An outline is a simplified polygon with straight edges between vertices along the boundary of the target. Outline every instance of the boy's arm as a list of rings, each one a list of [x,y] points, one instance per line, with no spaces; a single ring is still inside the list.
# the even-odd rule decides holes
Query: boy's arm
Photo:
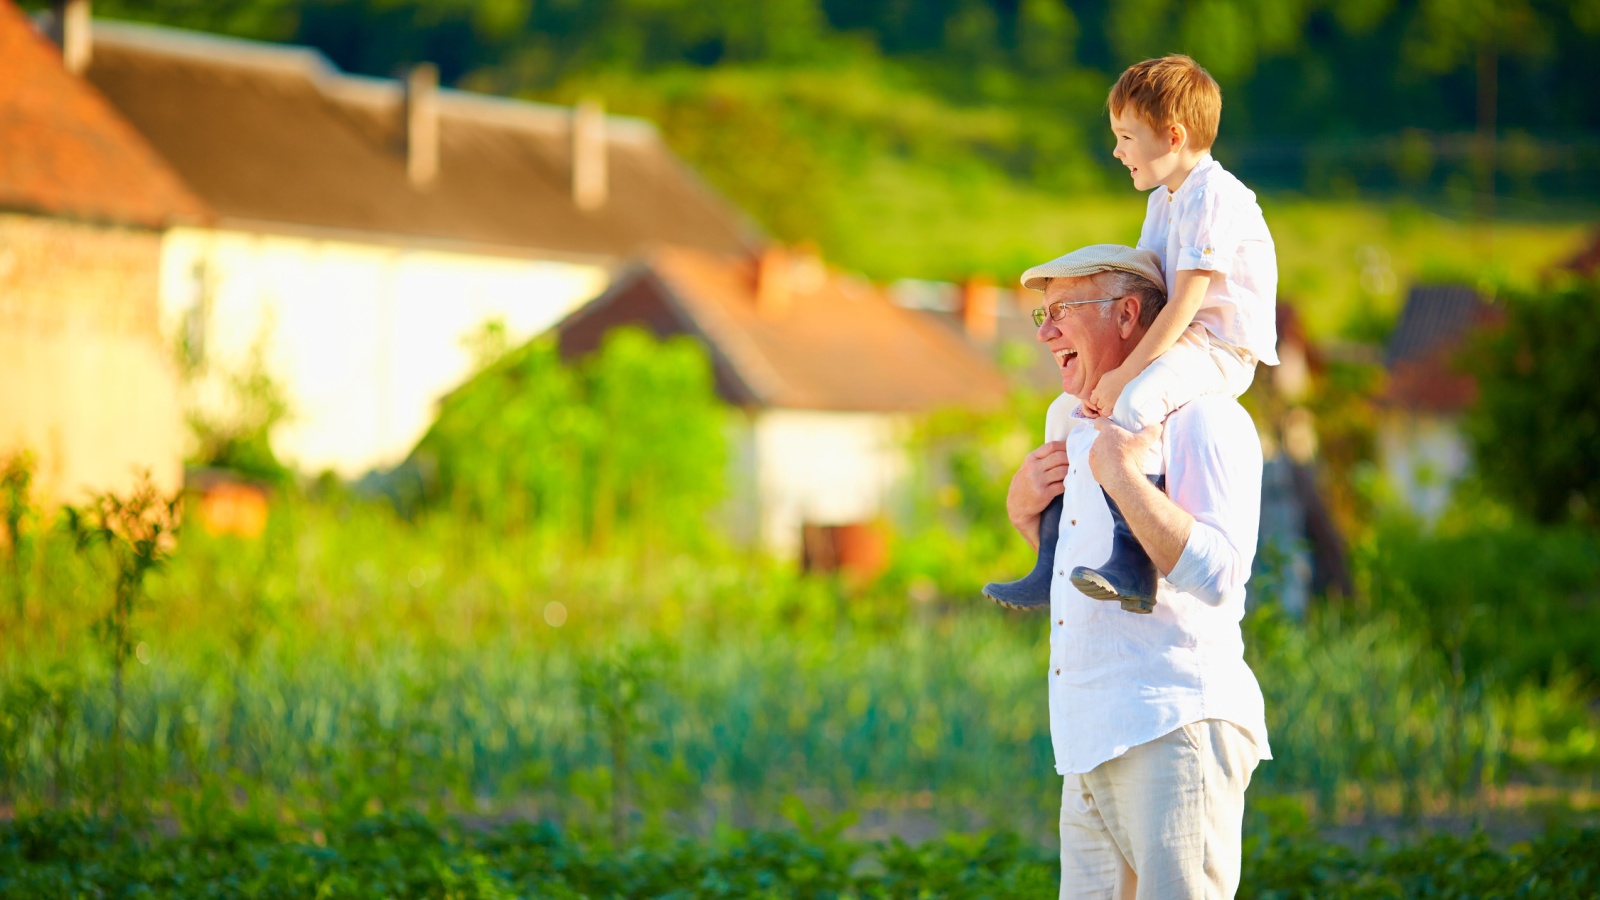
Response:
[[[1120,366],[1104,374],[1091,394],[1090,403],[1095,409],[1085,411],[1104,416],[1110,415],[1120,394],[1129,382],[1176,343],[1193,320],[1204,300],[1212,277],[1220,277],[1220,273],[1199,269],[1178,271],[1175,291],[1134,350]]]

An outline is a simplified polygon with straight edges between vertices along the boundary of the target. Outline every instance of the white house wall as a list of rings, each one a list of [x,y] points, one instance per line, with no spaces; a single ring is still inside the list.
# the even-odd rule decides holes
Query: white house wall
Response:
[[[1454,419],[1422,415],[1388,417],[1379,433],[1380,452],[1386,476],[1409,508],[1429,523],[1436,522],[1448,506],[1456,484],[1471,465],[1470,451]]]
[[[762,541],[769,551],[782,558],[797,558],[801,550],[802,524],[837,525],[871,521],[882,515],[890,492],[908,472],[903,441],[907,424],[902,416],[865,412],[828,412],[779,409],[758,412],[753,419],[753,434]]]
[[[469,377],[475,363],[470,341],[491,321],[503,322],[508,347],[538,335],[605,287],[609,273],[601,266],[414,249],[227,230],[174,229],[163,245],[161,323],[164,335],[176,343],[194,321],[203,322],[204,350],[199,402],[216,404],[226,374],[247,371],[258,347],[265,369],[287,396],[291,417],[273,436],[279,459],[308,473],[330,469],[348,478],[401,461],[432,423],[438,400]]]

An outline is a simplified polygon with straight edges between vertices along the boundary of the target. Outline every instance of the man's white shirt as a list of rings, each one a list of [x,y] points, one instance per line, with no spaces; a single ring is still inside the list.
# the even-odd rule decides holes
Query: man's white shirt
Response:
[[[1233,399],[1212,395],[1194,400],[1168,417],[1162,439],[1169,497],[1196,521],[1174,571],[1159,581],[1155,613],[1146,616],[1123,611],[1118,603],[1090,599],[1072,586],[1069,576],[1075,566],[1099,567],[1109,558],[1113,523],[1102,491],[1089,470],[1089,452],[1098,434],[1090,419],[1082,418],[1077,398],[1064,394],[1049,408],[1046,440],[1066,440],[1069,463],[1051,590],[1049,689],[1050,726],[1058,774],[1080,774],[1187,724],[1212,718],[1230,721],[1252,736],[1262,759],[1270,758],[1260,685],[1244,660],[1240,623],[1245,611],[1245,589],[1256,548],[1262,468],[1260,439],[1246,411]]]
[[[1278,277],[1274,245],[1255,194],[1207,153],[1174,193],[1163,185],[1151,191],[1137,248],[1153,250],[1160,257],[1168,296],[1175,296],[1177,272],[1183,270],[1215,271],[1226,277],[1213,281],[1195,318],[1217,339],[1245,350],[1268,365],[1278,365],[1275,308]]]

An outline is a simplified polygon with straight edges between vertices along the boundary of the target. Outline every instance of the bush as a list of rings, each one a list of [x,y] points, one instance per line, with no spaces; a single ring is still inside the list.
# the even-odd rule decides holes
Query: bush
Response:
[[[564,364],[552,339],[539,339],[505,356],[445,400],[438,418],[413,455],[412,461],[427,477],[427,500],[433,505],[453,508],[503,527],[534,527],[551,534],[586,535],[593,544],[604,545],[620,530],[632,530],[655,543],[693,541],[704,529],[680,527],[683,523],[703,523],[722,492],[725,476],[727,410],[715,396],[711,366],[703,349],[685,337],[659,342],[638,329],[624,328],[609,333],[599,353],[578,365]]]
[[[1358,567],[1364,571],[1368,600],[1374,609],[1399,615],[1406,627],[1418,630],[1425,643],[1461,657],[1460,663],[1469,673],[1490,673],[1512,684],[1531,678],[1544,682],[1568,670],[1590,680],[1600,678],[1600,533],[1576,527],[1543,527],[1521,522],[1472,521],[1428,533],[1403,520],[1380,521],[1372,540],[1358,550]]]
[[[204,843],[188,838],[127,838],[95,821],[69,816],[22,820],[0,827],[0,898],[97,896],[406,898],[621,897],[721,898],[953,898],[1029,898],[1052,895],[1059,879],[1055,855],[1009,834],[951,835],[919,845],[859,842],[841,838],[835,828],[726,834],[714,841],[683,841],[616,854],[577,843],[548,825],[517,823],[482,832],[440,825],[412,814],[368,819],[310,842],[249,831],[232,840]],[[1247,841],[1240,898],[1393,898],[1593,898],[1600,879],[1600,831],[1559,832],[1504,853],[1479,834],[1465,839],[1436,834],[1413,845],[1353,851],[1296,833]]]
[[[1600,280],[1586,280],[1540,292],[1505,296],[1505,325],[1482,336],[1472,347],[1470,369],[1477,374],[1480,397],[1465,422],[1484,487],[1519,511],[1544,524],[1570,521],[1592,527],[1600,523],[1600,400]]]

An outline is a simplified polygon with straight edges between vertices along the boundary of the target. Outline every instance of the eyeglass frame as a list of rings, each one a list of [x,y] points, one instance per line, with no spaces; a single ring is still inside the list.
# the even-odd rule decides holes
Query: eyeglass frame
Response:
[[[1047,315],[1051,321],[1059,322],[1064,318],[1068,307],[1100,303],[1122,299],[1119,295],[1118,297],[1105,297],[1091,300],[1071,301],[1056,301],[1043,307],[1034,308],[1030,313],[1037,327],[1041,327]],[[1056,315],[1052,310],[1061,309],[1060,315]]]

